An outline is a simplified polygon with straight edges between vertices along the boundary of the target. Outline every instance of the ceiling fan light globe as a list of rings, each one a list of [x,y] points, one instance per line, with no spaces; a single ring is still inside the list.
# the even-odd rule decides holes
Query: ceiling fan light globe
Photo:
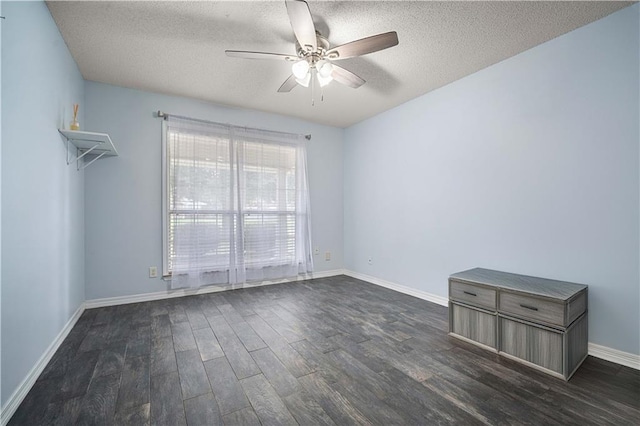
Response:
[[[308,73],[303,77],[305,78],[296,78],[296,82],[302,86],[304,87],[308,87],[311,79],[311,77],[310,73],[306,72]]]
[[[292,66],[292,72],[296,77],[296,78],[300,80],[305,78],[308,75],[309,71],[309,65],[307,61],[305,60],[301,60],[297,62],[295,62]]]
[[[332,74],[333,70],[333,66],[332,65],[329,61],[325,60],[320,60],[316,65],[316,67],[318,71],[318,75],[323,77],[324,78],[330,78]]]
[[[319,83],[321,87],[324,87],[330,83],[333,79],[331,75],[330,75],[327,77],[322,76],[321,73],[318,73],[317,76]]]

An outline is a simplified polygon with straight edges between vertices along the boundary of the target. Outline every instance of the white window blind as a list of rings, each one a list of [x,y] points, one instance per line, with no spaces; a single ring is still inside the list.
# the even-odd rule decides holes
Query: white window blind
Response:
[[[312,271],[309,200],[306,170],[306,147],[302,136],[240,128],[169,116],[165,126],[166,184],[166,272],[172,273],[172,287],[195,287],[212,284],[230,284],[292,276]]]

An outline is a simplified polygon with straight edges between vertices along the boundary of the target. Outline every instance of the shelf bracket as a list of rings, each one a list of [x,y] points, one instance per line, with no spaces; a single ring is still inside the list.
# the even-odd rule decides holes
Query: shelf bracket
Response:
[[[76,168],[78,171],[82,169],[83,170],[88,166],[103,156],[105,152],[102,153],[88,163],[82,167],[80,167],[80,161],[82,158],[101,145],[104,142],[98,141],[95,145],[83,152],[79,156],[78,154],[81,150],[76,148],[76,159],[75,157],[76,164]],[[71,164],[75,160],[70,158],[69,153],[69,149],[70,139],[68,138],[66,139],[67,151],[67,165]]]
[[[89,162],[88,163],[83,165],[82,170],[83,170],[96,161],[102,157],[107,153],[103,152],[102,153],[97,156],[97,157],[93,159]]]

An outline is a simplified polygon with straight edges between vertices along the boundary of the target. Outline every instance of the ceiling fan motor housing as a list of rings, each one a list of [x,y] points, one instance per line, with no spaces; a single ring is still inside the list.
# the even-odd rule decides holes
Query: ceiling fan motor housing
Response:
[[[330,45],[327,39],[318,32],[316,31],[317,50],[315,52],[307,50],[300,45],[298,41],[296,41],[296,51],[298,56],[302,59],[306,59],[309,63],[310,66],[314,66],[317,62],[325,58],[325,54],[329,49]]]

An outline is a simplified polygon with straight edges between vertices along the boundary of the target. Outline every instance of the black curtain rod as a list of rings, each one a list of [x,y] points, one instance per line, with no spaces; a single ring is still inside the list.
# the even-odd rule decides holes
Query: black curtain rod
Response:
[[[157,117],[166,120],[170,115],[174,117],[179,118],[186,119],[199,122],[224,126],[228,124],[211,121],[207,120],[199,119],[171,114],[165,113],[159,110],[157,112]],[[263,131],[266,129],[261,129],[242,126],[236,126],[238,127],[242,127],[246,129]],[[266,130],[270,132],[292,135],[299,135],[297,134],[283,132]],[[302,135],[308,140],[311,140],[311,134]]]

